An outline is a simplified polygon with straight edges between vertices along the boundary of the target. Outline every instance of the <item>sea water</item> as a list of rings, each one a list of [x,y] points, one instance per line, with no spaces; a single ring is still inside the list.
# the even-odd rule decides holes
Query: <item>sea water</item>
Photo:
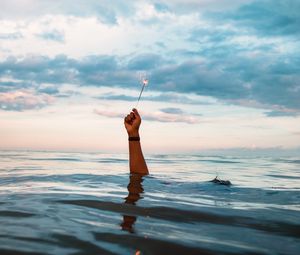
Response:
[[[293,157],[255,157],[205,156],[200,154],[188,155],[145,155],[150,172],[149,176],[128,176],[128,154],[77,153],[24,151],[0,151],[0,254],[155,254],[300,254],[300,159]],[[229,186],[209,182],[217,176],[223,180],[228,180],[233,184]]]

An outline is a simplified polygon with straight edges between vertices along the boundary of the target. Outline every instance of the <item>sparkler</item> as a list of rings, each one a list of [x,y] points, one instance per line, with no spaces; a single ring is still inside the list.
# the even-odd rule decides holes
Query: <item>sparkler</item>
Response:
[[[148,85],[149,81],[145,76],[143,77],[141,77],[140,80],[142,84],[142,88],[137,101],[136,107],[136,109],[138,105],[140,100],[145,87]]]

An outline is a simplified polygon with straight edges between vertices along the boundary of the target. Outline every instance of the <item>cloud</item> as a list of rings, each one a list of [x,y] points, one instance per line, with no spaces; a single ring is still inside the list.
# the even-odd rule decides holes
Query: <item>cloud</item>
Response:
[[[65,41],[65,37],[64,33],[57,30],[54,30],[50,31],[37,34],[35,35],[39,38],[49,41],[54,41],[62,43]]]
[[[158,112],[151,112],[153,113],[145,112],[141,113],[142,119],[144,120],[162,122],[166,123],[170,122],[173,123],[177,122],[191,124],[195,124],[199,123],[199,121],[196,117],[192,115],[184,114],[167,113],[160,111],[156,111]],[[98,115],[110,118],[121,118],[123,119],[126,115],[121,113],[102,110],[96,109],[95,108],[94,113]]]
[[[166,11],[170,12],[179,13],[188,13],[195,12],[212,11],[223,10],[227,11],[229,9],[235,8],[245,3],[253,1],[251,0],[222,0],[221,4],[219,0],[171,0],[173,1],[165,0],[161,0],[158,5],[156,2],[158,1],[152,1],[157,11],[166,12]]]
[[[157,67],[161,64],[161,58],[159,55],[155,54],[143,54],[145,55],[140,55],[131,59],[127,65],[130,70],[150,70]]]
[[[171,108],[164,108],[160,109],[161,112],[171,114],[182,114],[185,113],[181,110],[183,109],[177,108],[169,107]]]
[[[100,96],[95,97],[96,99],[103,100],[114,100],[119,101],[117,100],[122,101],[136,101],[138,97],[131,96],[129,95],[120,94],[116,94],[106,93],[108,94],[104,94]],[[144,99],[145,101],[145,98]]]
[[[181,93],[164,92],[156,95],[148,95],[144,94],[142,98],[143,101],[164,102],[168,102],[182,104],[206,105],[209,105],[213,103],[209,101],[206,99],[196,99]],[[103,100],[111,100],[130,101],[136,101],[138,97],[138,93],[137,92],[136,96],[120,94],[105,93],[103,95],[95,97],[96,99]]]
[[[113,25],[117,23],[117,17],[124,15],[130,15],[134,9],[134,4],[129,2],[118,0],[112,2],[108,0],[104,0],[100,1],[96,0],[89,0],[88,4],[85,0],[77,0],[75,5],[72,0],[62,0],[55,3],[51,0],[46,0],[42,1],[36,0],[21,0],[23,1],[15,0],[5,0],[1,2],[0,17],[7,19],[31,19],[34,17],[49,15],[65,15],[81,17],[88,17],[93,16],[97,17],[100,21],[104,23]]]
[[[54,3],[53,0],[45,0],[41,1],[37,0],[2,0],[1,3],[0,16],[4,19],[23,19],[49,15],[66,15],[80,17],[87,17],[96,16],[102,22],[108,24],[117,24],[119,17],[132,17],[139,11],[139,7],[146,6],[153,8],[153,10],[159,13],[174,13],[178,14],[187,13],[196,13],[209,10],[213,11],[220,10],[226,10],[239,6],[244,3],[251,2],[251,0],[222,0],[222,4],[220,4],[219,0],[163,0],[159,1],[155,0],[125,1],[119,0],[112,1],[106,0],[89,0],[88,3],[84,0],[77,0],[75,5],[72,0],[62,0]]]
[[[74,16],[87,18],[96,17],[106,23],[117,27],[104,26],[108,34],[112,33],[116,38],[134,29],[134,37],[142,40],[143,51],[128,52],[122,55],[116,52],[105,55],[91,55],[75,59],[65,55],[58,55],[53,57],[34,55],[19,57],[12,56],[0,61],[0,76],[9,76],[22,82],[6,83],[0,82],[0,91],[8,91],[31,87],[38,89],[39,84],[48,84],[58,86],[65,83],[76,84],[82,86],[137,88],[138,83],[137,72],[146,70],[150,77],[150,90],[162,93],[154,96],[143,95],[143,100],[202,104],[186,96],[192,94],[208,96],[224,102],[239,105],[252,104],[272,111],[277,110],[276,106],[300,112],[300,61],[297,41],[299,34],[299,1],[291,0],[264,1],[236,0],[225,0],[221,3],[216,0],[133,1],[129,4],[119,0],[112,2],[91,0],[88,5],[84,0],[76,1],[76,5],[70,0],[64,0],[54,5],[52,0],[3,1],[0,12],[2,19],[44,16],[50,14],[51,18],[42,19],[46,27],[47,21],[59,27],[41,32],[36,32],[37,27],[32,23],[33,34],[44,40],[64,41],[64,34],[69,39],[68,28],[69,21],[72,25]],[[158,26],[147,25],[155,39],[149,42],[139,35],[145,35],[144,19],[156,19]],[[1,34],[4,40],[11,38],[18,38],[19,34],[11,32],[18,28],[22,34],[25,30],[21,26],[7,25],[5,33]],[[101,95],[99,99],[110,100],[136,100],[133,95]],[[55,15],[65,15],[67,22],[53,23]],[[67,49],[67,42],[56,47]],[[53,87],[48,93],[58,94]],[[19,9],[15,8],[17,2]],[[58,29],[63,28],[64,33]],[[174,23],[168,21],[179,21]]]
[[[23,35],[19,32],[14,32],[12,33],[0,33],[0,40],[15,40],[23,38]]]
[[[300,110],[300,90],[299,88],[300,74],[298,66],[299,58],[293,55],[287,56],[260,56],[250,57],[233,55],[224,57],[221,61],[213,59],[209,61],[186,61],[179,65],[167,66],[154,70],[151,76],[153,85],[158,90],[166,90],[184,93],[195,93],[199,95],[211,96],[224,101],[235,101],[237,105],[240,100],[252,100],[270,107],[277,105],[292,109]],[[286,69],[283,74],[277,71],[278,66]]]
[[[265,112],[265,115],[268,117],[296,117],[300,115],[300,112],[284,111],[268,111],[270,112]]]
[[[0,80],[0,92],[6,92],[15,91],[21,89],[28,88],[32,88],[33,86],[32,82],[23,81],[5,80]]]
[[[161,112],[155,112],[153,113],[148,113],[143,115],[143,119],[152,121],[165,122],[180,122],[190,124],[195,124],[199,123],[199,121],[195,116],[182,114],[173,114]]]
[[[124,118],[125,116],[126,115],[121,113],[115,112],[107,111],[96,109],[94,111],[95,114],[106,117],[111,118]]]
[[[54,99],[54,98],[48,95],[44,94],[36,94],[30,91],[16,91],[12,92],[0,93],[0,109],[7,111],[21,111],[35,109],[39,109],[44,107],[52,103]]]
[[[282,56],[255,56],[255,58],[244,56],[238,56],[224,57],[221,62],[215,59],[205,60],[193,60],[185,61],[179,64],[161,60],[161,65],[149,70],[151,79],[149,87],[153,91],[167,93],[161,96],[161,100],[183,102],[185,95],[181,99],[178,94],[192,93],[204,96],[210,96],[223,101],[239,105],[240,102],[253,101],[266,107],[271,108],[275,105],[299,111],[300,107],[300,89],[299,85],[300,79],[300,60],[297,56],[291,55]],[[9,75],[13,78],[28,83],[34,83],[38,84],[45,83],[57,85],[65,83],[78,84],[82,86],[111,86],[129,88],[137,88],[137,74],[128,67],[130,60],[126,62],[121,57],[104,55],[92,56],[77,60],[62,55],[52,58],[41,56],[30,56],[20,59],[12,57],[0,62],[0,76]],[[131,96],[105,95],[103,99],[115,99],[132,100]],[[159,100],[159,97],[143,97],[143,100]],[[173,93],[177,93],[177,98]]]
[[[224,21],[231,21],[235,26],[244,27],[248,28],[254,32],[258,32],[264,36],[275,36],[279,35],[281,36],[285,35],[289,36],[293,35],[300,36],[300,29],[299,31],[300,24],[300,2],[297,0],[264,0],[260,1],[254,1],[248,4],[240,6],[237,10],[233,11],[225,12],[219,12],[212,14],[210,14],[213,19],[224,23]]]
[[[48,86],[40,86],[37,91],[40,93],[42,93],[50,95],[58,95],[59,93],[59,89],[55,86],[50,86],[46,85]]]

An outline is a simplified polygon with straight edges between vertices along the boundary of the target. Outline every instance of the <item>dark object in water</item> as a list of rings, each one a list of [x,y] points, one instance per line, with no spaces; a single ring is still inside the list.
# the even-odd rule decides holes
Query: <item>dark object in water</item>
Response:
[[[213,180],[209,181],[220,185],[224,185],[228,186],[232,185],[230,181],[228,180],[224,180],[218,179],[218,176],[216,176]]]

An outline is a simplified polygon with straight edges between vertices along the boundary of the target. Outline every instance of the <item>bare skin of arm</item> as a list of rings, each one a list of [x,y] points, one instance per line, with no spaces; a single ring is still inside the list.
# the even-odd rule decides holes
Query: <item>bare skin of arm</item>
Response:
[[[145,175],[149,174],[146,162],[143,155],[140,141],[129,141],[129,159],[130,173]],[[129,137],[140,137],[139,134],[139,129],[141,122],[141,118],[137,110],[133,109],[131,113],[127,115],[124,119],[124,124],[127,131]]]

